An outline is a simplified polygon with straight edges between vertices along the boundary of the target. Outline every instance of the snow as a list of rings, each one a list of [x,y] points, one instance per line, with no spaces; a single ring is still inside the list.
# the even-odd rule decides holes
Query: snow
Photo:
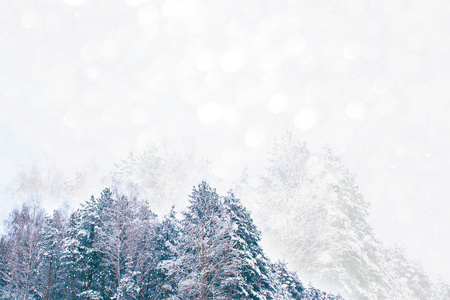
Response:
[[[336,148],[347,166],[358,175],[358,183],[365,198],[372,206],[371,222],[379,239],[390,245],[401,244],[435,276],[440,273],[450,281],[449,237],[447,180],[450,176],[448,83],[450,63],[446,52],[449,44],[448,25],[449,6],[446,1],[346,1],[330,4],[320,1],[248,1],[164,0],[160,1],[134,0],[102,1],[84,0],[24,0],[4,1],[0,37],[2,64],[0,75],[0,169],[9,171],[0,174],[0,218],[5,219],[8,211],[25,199],[21,196],[13,199],[9,192],[22,171],[27,172],[34,163],[42,167],[50,160],[69,182],[77,173],[89,174],[87,181],[99,190],[105,185],[101,181],[130,151],[139,152],[150,142],[165,139],[188,140],[215,166],[216,175],[227,180],[222,186],[228,188],[246,164],[253,173],[266,163],[265,157],[273,140],[288,130],[295,132],[315,150],[328,143]],[[74,205],[93,192],[86,188],[74,197],[65,195],[52,196],[42,191],[43,203],[49,211],[69,199]],[[215,102],[221,109],[212,109],[211,118],[198,113],[206,102]],[[247,139],[246,134],[257,126],[264,132],[264,139]],[[239,150],[240,156],[222,155],[222,150],[228,146]],[[300,111],[308,108],[314,111],[301,118],[295,118]]]

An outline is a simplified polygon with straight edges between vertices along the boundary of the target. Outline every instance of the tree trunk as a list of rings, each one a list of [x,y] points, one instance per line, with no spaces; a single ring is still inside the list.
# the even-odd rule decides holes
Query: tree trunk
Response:
[[[206,293],[205,292],[205,284],[204,271],[206,262],[205,253],[205,247],[204,243],[205,235],[205,230],[204,226],[202,226],[202,230],[201,247],[201,300],[205,300]]]
[[[71,292],[71,300],[74,300],[74,285],[75,279],[75,275],[74,273],[72,277]]]
[[[49,270],[48,274],[48,278],[46,288],[44,299],[45,300],[47,300],[49,295],[49,291],[51,280],[52,264],[52,260],[50,260]]]

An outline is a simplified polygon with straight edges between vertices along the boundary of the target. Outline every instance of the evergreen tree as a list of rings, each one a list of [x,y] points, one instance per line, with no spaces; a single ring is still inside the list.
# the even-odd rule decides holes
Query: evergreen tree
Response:
[[[76,299],[76,295],[81,292],[81,273],[80,271],[82,258],[80,250],[81,247],[78,235],[78,225],[80,222],[80,209],[71,214],[65,238],[63,240],[61,259],[61,268],[62,284],[64,285],[65,297],[62,298],[72,299],[70,300]]]
[[[128,257],[127,259],[124,276],[120,280],[116,294],[112,299],[123,300],[135,300],[139,299],[140,289],[136,281],[137,272],[134,271],[133,262],[132,258]]]
[[[61,264],[63,248],[63,243],[67,230],[67,218],[62,210],[54,210],[52,217],[47,217],[42,232],[43,237],[39,245],[39,271],[43,280],[41,280],[41,292],[44,300],[63,298],[63,279],[61,276]]]
[[[389,298],[429,299],[434,299],[432,296],[432,284],[420,264],[407,258],[404,250],[399,248],[393,248],[389,249],[384,249],[385,268],[386,274],[392,277],[392,287],[390,293]]]
[[[275,299],[286,300],[296,299],[294,300],[302,299],[303,295],[305,292],[305,288],[301,282],[298,278],[296,274],[288,271],[285,264],[280,262],[278,262],[272,265],[272,276],[276,290],[275,295]]]
[[[82,299],[94,299],[99,298],[102,287],[99,281],[100,259],[100,252],[98,248],[95,248],[95,243],[98,236],[98,228],[100,224],[99,207],[99,200],[92,197],[86,203],[82,204],[82,208],[80,210],[80,221],[77,225],[78,250],[80,253],[80,258],[77,265],[77,268],[80,273],[81,292],[77,295]],[[101,197],[106,198],[110,197],[110,190],[104,190]]]
[[[130,219],[130,223],[125,232],[127,238],[126,245],[127,260],[131,259],[133,263],[126,267],[128,274],[133,274],[133,278],[139,287],[140,294],[139,299],[155,299],[156,292],[159,288],[158,283],[158,274],[159,254],[157,249],[158,231],[160,222],[156,215],[148,208],[148,204],[134,199],[130,208],[134,207],[131,212],[134,217]],[[131,265],[134,268],[130,269]]]
[[[437,283],[435,283],[435,285],[433,289],[433,293],[432,294],[431,299],[439,300],[443,300],[450,299],[450,285],[444,282],[442,278],[439,278]]]
[[[224,284],[224,288],[227,292],[228,296],[233,299],[269,299],[273,298],[272,292],[275,291],[271,281],[271,272],[268,260],[265,256],[262,249],[259,245],[260,237],[260,233],[254,224],[250,214],[242,204],[240,200],[236,198],[232,192],[229,192],[228,196],[224,198],[224,207],[228,218],[231,223],[231,230],[229,235],[232,245],[234,262],[237,268],[231,271]]]
[[[128,198],[113,192],[109,189],[105,189],[98,200],[98,222],[97,235],[93,247],[98,254],[99,266],[98,279],[101,286],[101,294],[103,298],[111,298],[119,286],[125,267],[125,262],[127,247],[127,230],[132,224],[133,215],[129,211],[130,202]]]
[[[176,270],[178,278],[178,287],[177,296],[181,299],[227,299],[227,295],[222,284],[227,277],[233,258],[231,249],[233,245],[228,237],[228,233],[230,229],[230,223],[225,220],[223,207],[217,194],[207,183],[203,182],[193,192],[190,198],[190,205],[188,209],[184,214],[184,218],[181,223],[182,227],[182,234],[179,255],[173,266]]]
[[[412,296],[421,298],[428,297],[431,287],[428,277],[417,263],[409,260],[403,254],[394,259],[402,262],[398,264],[392,264],[394,252],[384,248],[381,243],[377,241],[367,220],[369,213],[369,204],[362,198],[355,181],[355,177],[327,147],[320,153],[312,153],[290,133],[275,142],[270,155],[270,165],[256,186],[245,185],[240,188],[245,197],[250,199],[249,204],[256,213],[256,218],[262,228],[269,243],[280,245],[278,255],[283,258],[297,271],[310,280],[323,287],[338,291],[349,297],[357,299],[389,299],[393,297],[407,298]],[[402,265],[415,273],[410,280],[402,280],[409,271],[400,270]]]
[[[305,289],[301,298],[299,299],[306,300],[343,300],[341,296],[336,296],[329,294],[326,293],[315,288],[314,288],[310,283],[306,289]]]
[[[157,275],[158,281],[154,289],[155,299],[166,299],[176,294],[177,286],[177,277],[175,272],[171,268],[174,262],[177,258],[179,248],[181,228],[173,206],[171,210],[163,219],[158,228],[157,238],[155,251],[157,252],[159,262],[157,268]]]
[[[159,261],[155,248],[158,223],[156,216],[149,210],[147,204],[138,200],[133,196],[126,196],[106,188],[98,199],[91,197],[74,215],[65,244],[63,263],[67,274],[71,274],[70,294],[82,299],[96,297],[107,299],[124,295],[124,284],[134,283],[141,299],[149,299],[155,289],[156,269]],[[121,292],[117,292],[120,286]]]

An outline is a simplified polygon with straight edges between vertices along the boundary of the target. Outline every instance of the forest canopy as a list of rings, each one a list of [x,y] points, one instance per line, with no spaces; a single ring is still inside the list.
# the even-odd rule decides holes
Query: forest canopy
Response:
[[[327,290],[349,299],[450,299],[450,286],[442,280],[432,281],[419,262],[410,259],[403,248],[386,246],[378,240],[369,222],[370,205],[359,191],[355,175],[348,170],[333,150],[327,147],[318,152],[313,152],[292,134],[287,134],[274,141],[266,168],[256,174],[246,171],[231,185],[233,193],[221,197],[204,182],[189,195],[193,183],[205,180],[217,186],[222,181],[212,174],[209,161],[199,156],[193,148],[177,151],[169,145],[152,144],[141,153],[131,154],[117,165],[105,179],[88,172],[78,173],[74,181],[63,180],[54,171],[35,168],[30,172],[21,174],[15,187],[19,198],[26,205],[13,211],[6,222],[0,249],[0,286],[7,299],[20,291],[21,298],[51,299],[85,297],[120,297],[125,283],[141,300],[151,290],[149,281],[156,282],[161,274],[174,281],[162,284],[163,293],[158,297],[198,297],[187,292],[194,282],[202,282],[209,271],[192,268],[187,269],[194,259],[185,255],[194,253],[193,239],[197,236],[197,245],[209,242],[223,247],[209,249],[235,267],[244,256],[244,261],[267,267],[254,269],[261,297],[272,298],[277,275],[292,283],[281,286],[297,286],[297,275],[305,282],[312,282],[317,289],[306,287],[307,291]],[[41,199],[47,210],[49,202],[61,203],[63,198],[71,204],[80,203],[80,207],[70,209],[63,206],[48,217],[36,199]],[[207,232],[216,239],[198,240],[198,223],[194,213],[199,214],[214,228]],[[210,191],[209,203],[215,207],[194,205],[193,197],[202,198],[201,189]],[[226,266],[213,280],[236,281],[235,273]],[[239,207],[239,217],[246,225],[245,230],[237,230],[231,207]],[[250,258],[239,252],[227,252],[234,244],[253,253]],[[97,198],[87,196],[101,190],[99,185],[110,186]],[[305,292],[296,295],[291,288],[284,297],[305,297]],[[272,258],[282,259],[284,263],[272,263],[265,253],[270,253]],[[126,251],[136,251],[141,255],[137,258]],[[95,284],[102,286],[102,291],[94,289]],[[189,274],[194,278],[183,277],[179,274]],[[66,291],[64,295],[56,295],[57,291]],[[255,256],[262,260],[253,261]],[[90,295],[95,291],[101,294]]]
[[[54,211],[52,215],[46,215],[37,201],[25,203],[20,210],[14,210],[7,221],[6,230],[0,241],[0,298],[5,299],[221,299],[342,299],[312,287],[303,285],[296,273],[288,271],[285,264],[281,262],[272,263],[259,245],[260,233],[254,224],[249,212],[232,192],[220,197],[205,181],[194,188],[189,198],[189,207],[178,216],[173,208],[166,216],[159,217],[151,211],[147,201],[140,199],[133,191],[106,187],[98,198],[91,197],[70,215],[62,209]]]

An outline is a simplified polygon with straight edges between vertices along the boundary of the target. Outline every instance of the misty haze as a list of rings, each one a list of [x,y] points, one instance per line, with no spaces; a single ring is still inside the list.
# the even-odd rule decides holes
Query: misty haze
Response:
[[[0,275],[0,299],[450,299],[450,237],[448,180],[450,176],[450,58],[450,5],[445,1],[357,0],[333,1],[175,0],[19,0],[0,3]]]

